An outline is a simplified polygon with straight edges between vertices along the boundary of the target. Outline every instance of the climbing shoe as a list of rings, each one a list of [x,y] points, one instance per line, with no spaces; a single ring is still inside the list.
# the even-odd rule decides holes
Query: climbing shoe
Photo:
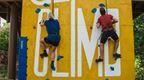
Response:
[[[47,55],[46,50],[43,50],[45,51],[41,54],[40,55],[41,58],[48,57],[48,53]]]
[[[54,61],[52,61],[51,64],[51,68],[54,72],[55,70]]]
[[[115,59],[116,60],[120,58],[121,58],[121,54],[116,53],[114,54],[113,55],[113,56]]]
[[[96,63],[103,62],[103,59],[100,58],[98,59],[95,60]]]

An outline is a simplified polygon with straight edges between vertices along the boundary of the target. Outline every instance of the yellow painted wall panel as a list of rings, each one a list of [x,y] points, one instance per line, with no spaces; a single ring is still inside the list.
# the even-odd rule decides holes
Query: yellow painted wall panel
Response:
[[[117,5],[130,4],[131,6],[132,1],[133,0],[107,0],[107,3],[110,4],[117,4]]]
[[[98,14],[92,14],[91,10],[96,7],[97,9],[99,8],[98,4],[107,1],[105,0],[59,0],[63,2],[59,2],[55,3],[55,10],[57,7],[58,11],[58,19],[60,23],[61,28],[60,32],[61,36],[61,41],[59,46],[57,50],[57,53],[59,53],[65,57],[61,60],[57,62],[57,72],[63,72],[68,73],[67,77],[56,76],[52,76],[52,71],[50,68],[50,60],[51,58],[49,56],[48,64],[44,64],[49,67],[48,68],[45,75],[43,76],[37,76],[40,74],[34,72],[35,64],[34,66],[36,52],[35,52],[37,41],[36,39],[38,26],[38,18],[39,14],[35,13],[36,8],[45,9],[51,9],[51,5],[50,7],[46,7],[34,4],[31,0],[23,0],[22,21],[22,25],[21,32],[22,36],[27,36],[28,40],[28,44],[27,42],[28,47],[27,56],[28,56],[27,61],[27,80],[44,80],[48,78],[51,80],[104,80],[105,78],[109,78],[109,80],[134,80],[135,76],[134,71],[134,46],[132,20],[131,0],[106,0],[108,1],[107,8],[110,9],[116,9],[118,12],[119,21],[119,27],[117,27],[120,33],[119,32],[120,42],[120,55],[121,53],[122,57],[120,60],[120,69],[122,70],[118,70],[121,74],[118,76],[106,76],[104,68],[104,66],[103,65],[102,72],[103,73],[102,77],[99,76],[99,72],[100,68],[98,66],[95,62],[95,60],[98,56],[98,44],[96,44],[91,66],[90,70],[89,67],[90,57],[88,61],[86,58],[93,53],[90,52],[92,47],[88,47],[88,45],[85,46],[87,48],[83,48],[86,43],[82,44],[82,50],[81,48],[82,53],[82,57],[78,57],[79,51],[78,43],[79,37],[84,36],[84,37],[88,36],[84,34],[79,35],[79,31],[82,33],[87,33],[90,41],[93,33],[93,30],[90,29],[90,27],[95,27],[95,17],[98,17]],[[72,73],[71,69],[72,65],[71,60],[73,57],[70,55],[74,53],[71,53],[73,49],[71,49],[73,40],[74,40],[71,35],[75,33],[76,42],[74,43],[75,45],[75,62],[75,67],[74,71],[76,72],[73,78],[71,75]],[[112,41],[108,41],[108,56],[109,60],[108,64],[113,64],[117,62],[119,61],[115,61],[112,55],[113,47],[114,46]],[[42,73],[43,65],[43,61],[44,60],[39,57],[38,71]],[[43,27],[40,35],[41,35],[39,40],[47,35],[45,28],[46,27]],[[78,65],[80,62],[80,58],[82,61],[82,67],[78,69]],[[81,68],[82,70],[82,75],[78,77],[78,72]],[[37,53],[41,54],[43,49],[42,49],[40,46],[40,51]],[[75,24],[71,24],[74,17],[76,18],[74,20]],[[71,32],[71,31],[73,27],[75,32]],[[89,50],[88,56],[87,55],[86,50]],[[70,10],[73,6],[75,10]],[[75,13],[75,16],[72,16],[73,13]],[[114,10],[112,14],[115,14]],[[87,43],[90,45],[93,45],[89,43]],[[110,74],[114,74],[112,73],[107,73]]]
[[[128,5],[118,5],[114,4],[110,4],[109,3],[108,8],[118,8],[119,10],[120,16],[119,14],[120,21],[120,25],[123,26],[124,25],[125,26],[129,25],[132,26],[133,25],[132,12],[132,8],[130,4]]]

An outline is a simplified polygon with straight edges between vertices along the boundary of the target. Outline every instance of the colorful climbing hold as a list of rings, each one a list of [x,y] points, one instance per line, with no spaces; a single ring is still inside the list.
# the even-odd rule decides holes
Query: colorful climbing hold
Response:
[[[100,7],[105,7],[105,4],[104,3],[100,3],[99,6]]]
[[[49,7],[50,5],[51,4],[44,3],[43,6],[45,7]]]
[[[95,8],[93,8],[91,12],[94,13],[96,13],[97,9]]]
[[[110,70],[113,71],[114,71],[114,67],[110,66]]]
[[[35,11],[36,13],[40,13],[41,9],[39,8],[38,7]]]

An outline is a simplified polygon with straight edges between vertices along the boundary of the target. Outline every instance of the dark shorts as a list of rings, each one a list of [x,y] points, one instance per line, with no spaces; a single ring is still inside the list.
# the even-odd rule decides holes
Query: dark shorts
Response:
[[[44,41],[48,44],[50,44],[57,47],[59,45],[61,37],[59,36],[61,35],[55,34],[49,34],[48,36],[44,38]]]
[[[103,43],[104,44],[110,36],[114,41],[115,41],[119,39],[117,34],[113,28],[112,30],[108,30],[103,32],[101,38],[101,43]]]

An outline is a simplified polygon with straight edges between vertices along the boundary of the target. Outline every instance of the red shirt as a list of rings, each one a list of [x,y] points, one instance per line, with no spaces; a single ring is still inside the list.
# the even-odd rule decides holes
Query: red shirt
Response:
[[[98,22],[96,23],[99,23],[102,27],[102,29],[109,28],[107,27],[112,27],[112,24],[113,16],[109,14],[104,14],[106,15],[103,15],[98,18]]]

